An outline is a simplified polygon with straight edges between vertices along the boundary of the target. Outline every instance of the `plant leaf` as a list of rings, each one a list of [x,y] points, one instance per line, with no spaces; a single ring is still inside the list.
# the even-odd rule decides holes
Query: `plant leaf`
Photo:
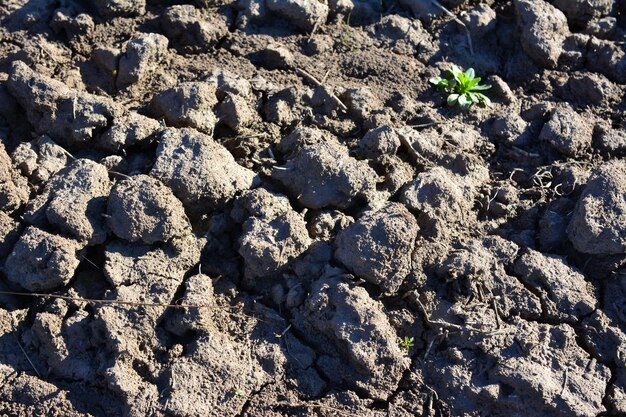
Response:
[[[484,85],[476,85],[471,88],[474,91],[479,91],[486,90],[491,88],[491,85],[487,85],[483,84]]]
[[[476,85],[481,81],[481,77],[474,77],[469,84],[470,87],[472,87]]]
[[[450,94],[447,98],[447,103],[449,106],[453,106],[457,101],[460,97],[460,95],[458,94]]]
[[[470,81],[475,78],[475,73],[473,68],[469,68],[465,73],[465,77]]]
[[[469,98],[464,94],[458,97],[458,102],[461,108],[464,110],[468,109],[471,106],[472,102],[472,101],[467,99]]]
[[[486,106],[490,106],[491,104],[491,100],[485,95],[481,93],[476,93],[481,100],[482,104],[483,104]]]
[[[454,79],[460,84],[462,84],[462,82],[461,78],[463,74],[461,70],[455,65],[453,65],[450,71]]]
[[[467,94],[473,103],[479,104],[481,101],[482,100],[478,97],[477,93],[469,92]]]
[[[440,77],[433,77],[431,78],[430,78],[429,82],[433,84],[438,85],[443,79]]]

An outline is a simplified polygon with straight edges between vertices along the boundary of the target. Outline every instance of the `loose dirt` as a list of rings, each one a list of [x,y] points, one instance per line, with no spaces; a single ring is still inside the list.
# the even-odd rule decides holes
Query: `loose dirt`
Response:
[[[314,0],[60,0],[6,0],[0,4],[0,412],[1,416],[375,416],[626,416],[626,4],[624,0]],[[482,76],[493,105],[464,112],[449,106],[428,81],[454,64]]]

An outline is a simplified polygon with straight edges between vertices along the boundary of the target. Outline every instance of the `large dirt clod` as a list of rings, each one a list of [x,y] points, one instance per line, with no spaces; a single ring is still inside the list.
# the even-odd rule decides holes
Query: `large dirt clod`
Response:
[[[114,241],[107,245],[105,252],[104,274],[114,287],[105,294],[105,298],[136,304],[132,306],[126,305],[102,305],[96,310],[94,318],[94,330],[103,337],[107,354],[112,358],[106,364],[106,369],[100,370],[111,391],[121,399],[126,415],[137,417],[155,412],[155,408],[159,397],[159,390],[153,382],[158,376],[159,370],[154,367],[154,349],[160,343],[157,334],[157,324],[167,308],[163,306],[143,307],[141,303],[152,303],[166,305],[174,302],[174,296],[188,270],[199,261],[201,247],[205,242],[190,234],[180,238],[176,238],[161,247],[157,247]],[[144,379],[147,375],[151,375],[148,380]]]
[[[125,88],[140,81],[144,80],[158,69],[156,68],[166,55],[169,41],[165,36],[154,33],[147,33],[134,38],[129,41],[127,45],[125,54],[120,58],[119,65],[119,69],[116,80],[116,85],[121,89]]]
[[[606,16],[611,13],[615,5],[615,0],[554,0],[553,4],[565,14],[569,20],[576,24],[583,24],[592,19]]]
[[[10,217],[6,212],[0,210],[0,236],[2,236],[2,240],[0,242],[0,265],[2,265],[12,250],[14,245],[20,237],[22,227],[19,222]]]
[[[51,312],[42,312],[37,314],[31,329],[35,343],[39,349],[39,353],[47,364],[50,372],[57,376],[72,380],[77,380],[94,384],[97,372],[96,360],[93,349],[98,339],[92,334],[91,323],[92,318],[86,311],[82,310],[70,313],[67,305],[59,303],[58,310]]]
[[[473,200],[469,194],[468,187],[464,186],[462,177],[456,176],[445,168],[437,167],[421,173],[402,190],[400,200],[411,210],[416,213],[420,227],[427,236],[442,236],[450,234],[450,225],[461,225],[467,222]]]
[[[36,72],[23,62],[17,60],[13,65],[7,83],[8,90],[25,110],[28,120],[34,127],[36,132],[47,135],[61,145],[76,148],[87,145],[94,145],[109,151],[118,151],[122,148],[140,143],[148,139],[159,127],[157,122],[122,107],[108,98],[87,93],[70,88],[62,82],[49,78]]]
[[[356,274],[367,281],[380,286],[383,290],[393,292],[399,288],[405,278],[411,270],[411,257],[419,229],[416,219],[401,203],[388,203],[380,209],[367,212],[353,224],[340,232],[335,241],[336,248],[335,257]]]
[[[359,145],[363,150],[366,157],[373,159],[383,155],[394,155],[400,146],[400,140],[396,131],[389,126],[382,126],[377,128],[369,130],[361,139]]]
[[[181,47],[185,50],[193,52],[201,52],[206,51],[228,33],[228,29],[225,23],[218,17],[214,16],[210,23],[204,18],[194,6],[186,5],[176,5],[169,7],[161,17],[161,26],[165,34],[169,39],[172,44]]]
[[[180,237],[190,230],[191,226],[184,212],[183,204],[173,194],[171,190],[156,179],[145,175],[138,175],[125,180],[121,181],[114,186],[108,200],[108,225],[112,232],[120,238],[133,242],[139,241],[149,244],[167,241],[174,237]]]
[[[146,10],[146,0],[93,0],[93,2],[97,12],[104,18],[111,19],[120,16],[130,16],[143,15]]]
[[[584,253],[599,255],[622,254],[626,253],[626,163],[622,160],[616,160],[606,163],[596,169],[588,181],[583,192],[578,201],[567,230],[568,236],[576,249]]]
[[[317,209],[328,207],[347,208],[355,204],[358,198],[368,198],[375,190],[376,174],[365,162],[359,161],[349,156],[347,149],[334,140],[326,142],[320,142],[302,147],[284,167],[277,167],[273,169],[272,176],[281,182],[298,200],[301,204],[308,208]]]
[[[545,316],[550,319],[574,323],[593,312],[597,304],[592,288],[581,273],[567,265],[562,258],[554,256],[547,256],[535,251],[529,250],[516,261],[513,270],[522,282],[531,287],[538,293],[541,299]]]
[[[562,12],[544,0],[514,0],[519,25],[521,30],[522,47],[526,53],[535,63],[544,68],[554,68],[557,66],[565,38],[569,33],[566,17]]]
[[[324,3],[317,0],[266,0],[267,9],[273,13],[287,20],[303,31],[310,32],[314,29],[316,25],[320,25],[324,24],[328,16],[329,10],[328,6]]]
[[[34,185],[48,180],[54,174],[67,165],[70,160],[68,153],[61,147],[52,141],[49,137],[44,135],[37,139],[30,142],[23,142],[14,150],[11,156],[14,164]]]
[[[106,210],[106,202],[111,186],[107,169],[102,165],[87,159],[78,159],[59,171],[55,175],[45,186],[42,193],[28,203],[24,217],[27,222],[43,227],[46,221],[58,228],[64,233],[68,234],[91,245],[103,243],[107,236],[107,232],[103,216]]]
[[[568,107],[556,108],[552,113],[550,119],[544,126],[540,133],[539,138],[546,141],[557,150],[567,156],[575,156],[586,150],[591,145],[593,128],[589,120],[584,118],[572,109]]]
[[[390,325],[380,303],[371,299],[364,288],[352,286],[338,278],[322,278],[313,284],[310,295],[299,313],[296,324],[317,347],[325,354],[318,359],[317,368],[332,382],[345,384],[371,398],[385,401],[397,386],[404,371],[408,366],[408,359],[400,348],[397,335]]]
[[[233,200],[236,195],[256,185],[258,181],[255,173],[238,165],[231,154],[221,145],[214,141],[208,136],[191,129],[168,129],[161,136],[161,140],[157,149],[157,157],[150,174],[164,182],[184,204],[190,215],[204,213],[224,205]]]
[[[48,135],[61,144],[79,144],[91,141],[98,132],[107,128],[117,112],[116,108],[110,100],[89,94],[73,91],[60,81],[54,80],[39,74],[27,66],[24,62],[16,61],[13,65],[7,83],[8,90],[25,110],[29,121],[39,133]]]
[[[244,260],[246,278],[251,282],[263,277],[279,273],[281,268],[304,252],[311,243],[304,218],[292,209],[287,198],[281,195],[271,193],[263,189],[257,189],[246,194],[237,201],[236,205],[246,209],[251,216],[242,224],[243,233],[239,240],[239,252]]]
[[[12,160],[5,150],[4,144],[0,142],[0,210],[4,211],[9,213],[18,209],[29,199],[29,190],[26,178],[22,177],[18,171],[13,168]]]
[[[212,135],[217,119],[213,111],[214,106],[217,104],[216,92],[214,87],[210,83],[200,82],[190,82],[188,83],[183,83],[176,87],[164,91],[155,96],[152,101],[150,106],[152,115],[157,118],[163,117],[168,125],[176,127],[190,127],[195,128],[206,134]]]
[[[4,270],[8,281],[25,289],[32,292],[48,291],[66,284],[71,280],[80,261],[84,244],[77,241],[52,234],[31,226],[26,229],[13,248],[4,265]]]

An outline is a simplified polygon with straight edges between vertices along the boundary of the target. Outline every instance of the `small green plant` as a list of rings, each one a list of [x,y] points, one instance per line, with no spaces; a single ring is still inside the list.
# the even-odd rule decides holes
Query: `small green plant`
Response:
[[[401,342],[402,347],[408,352],[410,349],[410,348],[414,346],[414,337],[411,337],[405,336],[403,340]]]
[[[239,388],[238,387],[235,391],[235,395],[238,396],[243,396],[243,391]]]
[[[341,36],[341,44],[346,48],[350,50],[352,50],[352,37],[350,32],[350,28],[351,12],[350,12],[344,22],[344,29]]]
[[[491,85],[479,84],[482,78],[476,76],[473,67],[464,72],[459,69],[456,65],[453,65],[446,73],[444,78],[440,77],[434,77],[430,79],[430,83],[434,84],[438,91],[448,94],[447,99],[447,104],[451,106],[458,104],[462,110],[468,110],[474,103],[483,106],[488,106],[491,102],[489,98],[480,92],[491,88]]]

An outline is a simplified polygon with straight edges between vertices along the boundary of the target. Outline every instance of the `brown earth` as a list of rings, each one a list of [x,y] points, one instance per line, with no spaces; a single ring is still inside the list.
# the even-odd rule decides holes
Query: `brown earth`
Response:
[[[84,1],[6,0],[0,6],[0,416],[626,416],[626,0],[442,0],[458,21],[428,0],[188,0],[96,0]],[[454,64],[484,76],[493,105],[464,112],[448,106],[428,81]]]

